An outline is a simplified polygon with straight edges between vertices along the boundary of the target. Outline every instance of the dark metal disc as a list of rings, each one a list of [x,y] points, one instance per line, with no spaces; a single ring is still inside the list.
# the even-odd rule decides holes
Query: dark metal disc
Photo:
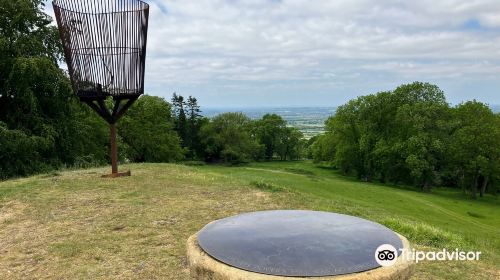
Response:
[[[365,271],[379,267],[374,257],[377,247],[383,244],[390,244],[399,250],[403,245],[399,237],[391,230],[377,223],[351,216],[333,213],[314,211],[290,210],[278,210],[247,213],[215,221],[205,226],[198,235],[198,243],[205,252],[214,258],[228,265],[249,271],[265,274],[287,276],[331,276]]]

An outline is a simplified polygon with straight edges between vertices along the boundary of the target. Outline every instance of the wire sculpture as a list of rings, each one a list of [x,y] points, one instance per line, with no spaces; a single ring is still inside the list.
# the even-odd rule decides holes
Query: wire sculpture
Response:
[[[52,2],[67,65],[73,89],[80,100],[88,105],[110,124],[112,171],[111,177],[131,174],[118,173],[117,163],[116,132],[115,124],[140,95],[144,93],[144,83],[146,48],[149,13],[149,4],[139,0],[56,0]],[[112,109],[108,109],[105,101],[111,98],[113,102]]]

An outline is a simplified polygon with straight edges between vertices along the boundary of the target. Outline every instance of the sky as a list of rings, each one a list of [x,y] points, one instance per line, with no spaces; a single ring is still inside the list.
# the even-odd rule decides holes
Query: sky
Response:
[[[186,96],[196,96],[201,106],[212,107],[338,106],[357,96],[393,89],[401,84],[419,81],[436,84],[443,90],[451,104],[474,99],[490,104],[500,104],[500,2],[496,0],[421,0],[417,1],[321,0],[146,0],[150,5],[150,16],[146,65],[145,92],[170,99],[173,92]],[[46,13],[53,15],[52,6],[47,4]]]

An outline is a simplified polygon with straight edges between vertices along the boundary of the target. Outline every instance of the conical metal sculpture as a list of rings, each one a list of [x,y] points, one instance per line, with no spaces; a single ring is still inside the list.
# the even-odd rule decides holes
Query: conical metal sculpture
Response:
[[[116,142],[116,123],[120,118],[139,96],[144,93],[144,80],[147,36],[149,12],[149,5],[143,1],[135,0],[56,0],[52,2],[67,65],[74,92],[82,102],[87,104],[109,123],[110,129],[112,172],[110,177],[130,175],[130,172],[118,173],[118,162]],[[107,107],[112,102],[112,109]]]

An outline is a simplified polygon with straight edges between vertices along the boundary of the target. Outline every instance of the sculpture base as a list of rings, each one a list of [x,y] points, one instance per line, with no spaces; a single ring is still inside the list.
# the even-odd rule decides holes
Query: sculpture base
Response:
[[[198,234],[194,234],[187,240],[187,256],[190,273],[193,279],[204,280],[243,280],[247,279],[260,280],[302,280],[306,279],[329,280],[392,280],[402,280],[409,279],[413,273],[414,269],[414,262],[410,260],[405,260],[400,257],[395,264],[389,267],[381,267],[366,271],[342,275],[318,277],[288,277],[262,274],[248,271],[236,268],[223,263],[213,258],[204,252],[198,244],[197,239]],[[410,244],[405,237],[398,235],[401,239],[403,243],[403,249],[411,250]]]
[[[125,171],[127,172],[122,172],[107,174],[100,176],[103,178],[115,178],[120,177],[131,176],[131,171]]]

